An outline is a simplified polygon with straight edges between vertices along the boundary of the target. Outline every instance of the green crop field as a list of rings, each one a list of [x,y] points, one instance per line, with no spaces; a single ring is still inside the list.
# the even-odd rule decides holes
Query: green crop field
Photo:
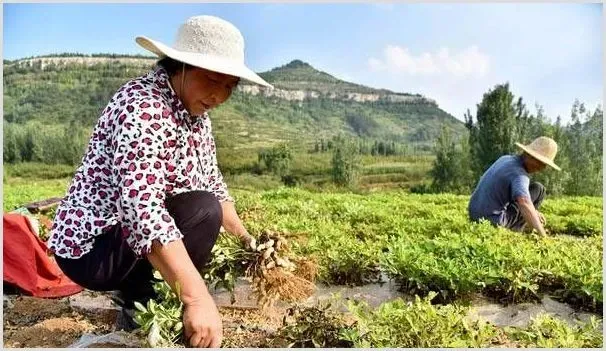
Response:
[[[489,324],[467,323],[462,319],[471,298],[479,294],[503,303],[535,301],[547,294],[578,309],[601,313],[603,301],[602,258],[602,199],[593,197],[563,197],[546,199],[542,210],[548,220],[549,237],[541,239],[531,234],[517,233],[483,223],[470,223],[465,215],[468,196],[450,195],[419,195],[396,190],[361,194],[345,192],[317,192],[296,188],[279,188],[267,178],[240,175],[237,183],[249,185],[232,188],[240,215],[253,236],[271,228],[288,239],[294,255],[315,260],[319,265],[319,282],[335,285],[361,285],[376,282],[382,277],[396,281],[403,292],[421,298],[411,305],[402,301],[387,302],[375,309],[358,302],[350,303],[349,310],[359,322],[353,326],[341,326],[333,341],[317,336],[316,343],[323,346],[394,347],[481,347],[501,345],[552,347],[598,347],[602,345],[602,336],[596,324],[571,327],[554,317],[547,316],[537,319],[527,328],[499,328]],[[62,195],[69,181],[66,177],[44,180],[19,176],[20,169],[5,170],[4,189],[4,211],[27,202]],[[302,341],[306,337],[299,327],[305,322],[299,319],[298,326],[281,329],[281,337],[301,346],[313,346]],[[145,309],[146,323],[159,318]],[[325,310],[321,316],[328,318]]]

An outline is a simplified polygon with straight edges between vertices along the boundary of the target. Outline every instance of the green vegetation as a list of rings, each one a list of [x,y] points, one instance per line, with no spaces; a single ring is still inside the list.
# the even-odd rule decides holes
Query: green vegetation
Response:
[[[490,347],[497,343],[498,329],[491,325],[482,323],[476,321],[472,322],[465,320],[465,308],[457,305],[435,306],[430,303],[433,294],[424,299],[417,298],[413,303],[408,303],[400,299],[382,305],[374,311],[365,304],[352,302],[349,307],[360,322],[358,335],[354,334],[353,340],[355,347],[369,348],[384,347],[401,347],[406,348],[417,347],[421,348],[442,347]]]
[[[346,337],[350,335],[355,335],[355,329],[348,326],[341,314],[334,311],[330,303],[309,307],[295,306],[290,308],[287,313],[289,319],[284,321],[283,325],[279,330],[276,337],[271,342],[272,346],[277,347],[314,348],[325,348],[338,347],[340,348],[353,347],[354,343]]]
[[[220,153],[227,159],[246,158],[246,163],[253,164],[260,150],[284,143],[304,154],[312,150],[322,138],[329,140],[335,135],[364,136],[364,143],[360,145],[360,152],[380,155],[425,153],[431,150],[432,143],[437,136],[433,131],[444,126],[459,138],[466,132],[462,123],[430,102],[391,102],[382,100],[364,103],[338,97],[334,99],[323,96],[302,101],[292,101],[259,95],[254,96],[237,90],[229,101],[212,113],[213,127]],[[99,114],[116,90],[127,81],[149,70],[152,61],[120,60],[120,55],[108,55],[117,60],[110,63],[97,63],[87,66],[79,64],[55,64],[26,66],[13,62],[4,66],[4,131],[4,163],[32,162],[76,164],[80,161],[90,134]],[[341,81],[298,61],[294,61],[290,64],[267,72],[267,79],[278,86],[296,76],[299,85],[288,89],[318,90],[326,80],[333,84],[330,91],[349,91],[346,87],[360,87],[354,84]],[[366,88],[366,93],[381,94],[392,94],[388,91]],[[67,144],[64,138],[73,138]],[[44,153],[45,149],[58,150]]]
[[[338,79],[327,73],[317,70],[309,64],[299,60],[295,60],[282,66],[260,74],[263,78],[272,83],[275,87],[290,90],[304,90],[310,88],[310,83],[314,83],[313,90],[324,94],[339,92],[342,93],[362,93],[366,94],[385,93],[396,94],[387,90],[380,90],[356,84],[346,82]],[[401,95],[414,96],[409,94],[403,94]],[[413,95],[417,97],[422,97],[419,95]]]
[[[572,326],[552,316],[540,315],[526,327],[509,327],[501,328],[479,320],[473,322],[466,317],[468,308],[458,305],[432,305],[431,300],[435,294],[422,299],[417,296],[413,302],[406,302],[400,299],[381,304],[378,308],[372,309],[365,303],[354,300],[348,302],[348,308],[353,317],[345,318],[344,314],[336,311],[329,302],[310,307],[294,306],[289,309],[281,327],[275,332],[274,337],[266,341],[266,347],[325,347],[387,348],[478,347],[549,347],[602,348],[603,338],[597,319],[593,317],[587,322]],[[156,283],[155,288],[164,299],[160,304],[150,300],[146,306],[137,304],[136,320],[141,326],[141,330],[147,337],[148,344],[153,347],[178,347],[185,344],[181,319],[182,304],[165,282]]]
[[[554,161],[562,168],[560,172],[548,168],[532,177],[543,183],[551,194],[584,195],[600,196],[602,192],[602,136],[603,112],[600,106],[593,112],[589,111],[578,100],[573,104],[571,114],[571,124],[562,127],[559,116],[554,125],[547,121],[542,109],[539,105],[535,114],[530,114],[521,98],[515,99],[507,84],[496,86],[485,94],[478,108],[475,120],[468,111],[466,118],[466,126],[469,131],[468,143],[461,139],[460,146],[445,128],[438,140],[435,150],[437,157],[431,172],[433,181],[431,186],[421,187],[419,192],[446,192],[469,193],[483,173],[502,155],[520,152],[514,142],[529,143],[539,136],[552,137],[558,144],[558,153]]]
[[[159,304],[152,300],[149,301],[145,307],[141,303],[135,302],[136,311],[135,320],[138,324],[142,332],[148,335],[147,340],[148,344],[152,347],[168,347],[175,346],[179,343],[183,344],[183,331],[182,314],[183,304],[175,293],[165,281],[161,281],[154,285],[154,289],[162,300]],[[155,277],[162,279],[161,275],[155,271]]]
[[[547,228],[553,234],[545,239],[493,227],[488,223],[470,223],[466,216],[467,196],[447,195],[418,195],[397,191],[361,195],[349,193],[316,193],[298,189],[281,188],[262,192],[232,189],[240,213],[251,233],[257,235],[267,228],[277,228],[287,233],[297,255],[317,257],[320,265],[320,279],[331,284],[362,284],[376,280],[381,270],[400,283],[405,291],[426,296],[431,290],[440,293],[436,301],[448,302],[475,293],[485,293],[501,300],[514,301],[532,300],[546,292],[589,310],[600,310],[602,306],[602,211],[600,198],[569,198],[547,199],[542,210],[547,219]],[[61,179],[43,181],[8,179],[5,183],[4,209],[11,209],[18,204],[64,194],[68,181]]]
[[[594,321],[573,327],[551,317],[539,317],[528,328],[499,328],[489,324],[467,321],[465,305],[473,295],[483,294],[502,302],[533,301],[547,294],[585,310],[601,313],[603,301],[602,257],[603,247],[602,197],[585,196],[601,194],[602,111],[588,112],[580,102],[574,105],[571,125],[548,124],[540,108],[532,116],[504,85],[487,92],[474,120],[468,114],[466,127],[430,102],[391,102],[384,98],[366,104],[323,96],[299,102],[238,92],[212,115],[220,166],[247,229],[256,237],[269,228],[287,237],[294,257],[312,259],[319,264],[319,282],[337,285],[360,285],[379,281],[385,277],[395,280],[403,291],[417,296],[414,302],[391,301],[375,309],[353,301],[348,308],[355,318],[354,323],[325,307],[295,308],[268,346],[343,347],[464,347],[516,346],[533,347],[602,347],[602,336]],[[98,113],[119,85],[150,68],[125,62],[111,64],[21,67],[14,62],[5,62],[4,175],[4,212],[29,202],[64,195],[82,155]],[[553,136],[561,147],[556,161],[565,171],[558,173],[548,171],[535,178],[545,184],[549,192],[541,210],[547,218],[547,239],[493,227],[488,222],[469,223],[466,208],[475,177],[496,156],[512,150],[513,141],[529,142],[537,135]],[[279,88],[314,90],[321,92],[389,94],[393,93],[343,82],[298,60],[261,74]],[[180,345],[182,305],[164,282],[155,285],[165,299],[161,304],[139,305],[137,318],[152,345]],[[212,283],[244,274],[233,258],[233,251],[223,251],[224,261],[214,263],[206,278]],[[410,193],[454,191],[466,195]],[[421,97],[399,93],[403,97]]]
[[[513,327],[499,328],[490,324],[477,321],[471,321],[466,318],[467,308],[458,305],[434,306],[430,301],[434,295],[433,294],[423,299],[417,298],[411,304],[399,299],[382,305],[373,311],[364,303],[351,302],[348,306],[357,318],[359,324],[355,330],[348,333],[346,339],[352,341],[357,348],[401,347],[407,348],[454,347],[462,348],[506,346],[511,347],[602,347],[603,339],[596,318],[579,326],[569,326],[565,322],[551,316],[538,316],[527,328]]]
[[[565,226],[548,238],[539,239],[529,235],[492,227],[489,223],[469,223],[466,214],[467,196],[443,195],[413,195],[402,192],[377,193],[368,195],[340,194],[317,194],[295,189],[289,190],[284,189],[243,196],[238,203],[240,209],[246,216],[256,219],[246,224],[254,234],[264,227],[274,225],[306,240],[297,249],[302,256],[318,256],[322,280],[335,284],[358,284],[371,281],[379,268],[401,283],[405,291],[422,295],[435,291],[440,294],[437,300],[446,302],[475,293],[482,292],[503,300],[518,301],[533,299],[545,291],[591,310],[600,310],[602,301],[602,213],[600,199],[588,198],[578,201],[574,198],[548,199],[543,210],[549,223],[553,213],[556,222],[562,207],[581,212],[593,224],[588,237],[582,239],[565,234],[578,235],[577,231],[568,234]]]
[[[471,161],[469,157],[469,152],[466,141],[462,139],[460,147],[455,142],[446,128],[443,128],[436,145],[436,157],[430,174],[432,178],[432,183],[430,187],[432,192],[443,192],[466,193],[471,189],[473,176],[470,166]]]
[[[343,186],[351,186],[356,184],[359,171],[359,164],[355,142],[339,137],[334,141],[335,145],[333,149],[333,155],[331,164],[332,166],[332,179],[335,184]]]
[[[603,338],[602,331],[596,318],[592,318],[589,322],[571,327],[563,321],[548,315],[543,315],[534,319],[531,325],[527,329],[515,328],[507,328],[507,336],[519,346],[524,347],[559,348],[599,348],[603,347]]]
[[[544,239],[491,226],[487,223],[468,223],[465,212],[468,196],[448,195],[418,195],[397,191],[361,195],[349,193],[316,193],[294,188],[263,191],[233,190],[239,212],[250,232],[257,237],[266,228],[274,228],[287,237],[296,256],[316,258],[319,264],[321,281],[332,284],[362,284],[377,281],[381,271],[402,284],[402,289],[410,293],[433,298],[433,303],[451,303],[443,306],[420,302],[412,305],[394,302],[360,315],[368,321],[362,329],[345,329],[346,340],[356,345],[393,346],[478,346],[506,342],[530,345],[598,345],[602,338],[590,327],[569,328],[557,322],[543,321],[528,330],[507,334],[509,339],[502,340],[502,333],[486,326],[461,321],[460,301],[475,293],[483,293],[500,300],[509,301],[532,300],[546,293],[584,309],[600,312],[602,307],[602,211],[600,198],[586,197],[566,197],[546,200],[543,208],[552,236]],[[5,178],[5,207],[52,196],[62,196],[67,186],[68,179],[45,180]],[[161,320],[178,329],[178,312],[167,310]],[[431,325],[437,333],[430,338],[425,335]],[[147,306],[146,311],[158,314],[161,308]],[[401,328],[403,321],[413,324],[414,328]]]
[[[71,180],[66,178],[52,179],[18,178],[11,178],[7,179],[6,175],[3,184],[3,211],[10,211],[18,207],[30,202],[38,201],[53,197],[63,197],[67,191],[68,185]]]

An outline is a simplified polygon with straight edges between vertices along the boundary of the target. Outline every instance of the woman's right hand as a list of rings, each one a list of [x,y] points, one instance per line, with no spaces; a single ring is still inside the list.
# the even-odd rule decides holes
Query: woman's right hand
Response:
[[[222,322],[217,308],[199,272],[190,259],[182,240],[176,240],[163,245],[157,240],[153,240],[152,251],[147,256],[154,268],[160,271],[161,275],[174,291],[180,291],[180,298],[184,305],[183,324],[186,342],[195,347],[209,347],[218,348],[222,341]]]
[[[217,348],[221,345],[223,334],[222,323],[220,314],[212,298],[209,295],[192,301],[184,302],[184,308],[183,321],[185,337],[190,346],[200,348],[208,347],[213,348]]]

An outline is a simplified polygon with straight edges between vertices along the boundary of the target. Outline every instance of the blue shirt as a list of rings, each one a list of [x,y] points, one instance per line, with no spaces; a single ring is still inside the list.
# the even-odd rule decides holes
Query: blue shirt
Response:
[[[513,203],[517,197],[522,196],[530,197],[529,189],[530,179],[528,174],[523,165],[523,161],[521,155],[506,155],[499,158],[483,175],[471,196],[468,208],[469,217],[473,220],[477,220],[484,218],[489,220],[496,225],[502,224],[504,219],[504,213],[510,203]]]

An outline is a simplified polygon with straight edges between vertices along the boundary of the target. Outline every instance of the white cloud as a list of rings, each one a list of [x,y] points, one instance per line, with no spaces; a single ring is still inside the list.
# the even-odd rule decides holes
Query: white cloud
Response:
[[[436,53],[424,52],[416,56],[410,53],[408,49],[395,45],[389,45],[384,49],[382,58],[371,57],[368,61],[370,69],[377,72],[384,71],[390,73],[405,74],[415,76],[444,76],[446,75],[459,78],[468,77],[485,77],[490,68],[490,60],[489,56],[481,52],[477,46],[471,46],[456,53],[451,53],[448,48],[440,48]]]

